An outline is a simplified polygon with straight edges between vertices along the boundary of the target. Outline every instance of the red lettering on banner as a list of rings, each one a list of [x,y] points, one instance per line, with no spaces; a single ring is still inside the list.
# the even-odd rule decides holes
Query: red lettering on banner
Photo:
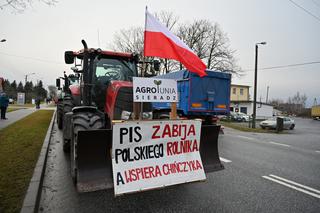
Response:
[[[153,131],[152,139],[156,139],[161,137],[159,135],[155,135],[159,132],[160,128],[160,125],[156,125],[152,127],[154,128],[152,129],[155,129],[154,133]]]
[[[203,169],[200,162],[197,160],[196,161],[196,170],[201,169],[202,170]]]
[[[195,126],[192,123],[189,127],[187,124],[165,124],[162,130],[162,126],[158,125],[155,125],[152,127],[154,131],[153,130],[152,139],[164,138],[179,137],[180,137],[181,140],[185,140],[187,136],[195,136],[196,134]]]
[[[176,162],[162,165],[162,171],[163,175],[167,175],[179,173],[185,173],[194,171],[201,170],[203,169],[200,162],[197,160],[190,160],[192,161],[180,162]]]
[[[171,137],[170,125],[168,124],[166,124],[163,131],[162,138],[163,138],[167,135],[169,137]]]
[[[154,166],[149,166],[140,168],[130,169],[124,172],[125,173],[126,183],[147,179],[154,178],[161,176],[162,176],[161,170],[160,169],[158,165]]]
[[[177,155],[187,153],[198,151],[199,151],[198,146],[196,138],[194,141],[190,140],[188,140],[177,142],[179,141],[169,142],[167,144],[167,155],[169,156],[173,155]]]
[[[192,124],[189,129],[188,134],[187,132],[187,136],[190,136],[190,134],[195,135],[196,133],[195,132],[195,128],[193,124]]]
[[[179,135],[179,125],[175,124],[173,124],[172,129],[172,137],[178,137]]]

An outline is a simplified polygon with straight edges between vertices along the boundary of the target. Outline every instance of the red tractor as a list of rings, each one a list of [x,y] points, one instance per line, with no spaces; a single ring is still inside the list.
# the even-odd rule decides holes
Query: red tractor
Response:
[[[65,150],[70,149],[71,169],[71,174],[79,192],[100,190],[113,187],[111,151],[112,143],[112,124],[118,120],[127,120],[133,112],[133,91],[132,78],[138,76],[137,64],[140,63],[138,55],[130,53],[121,53],[88,48],[86,42],[82,40],[84,49],[78,52],[68,51],[65,52],[65,62],[68,64],[75,64],[73,71],[80,75],[79,84],[70,86],[71,100],[73,105],[72,110],[64,114],[63,128],[64,146]],[[201,130],[201,141],[200,152],[206,173],[224,168],[219,159],[217,145],[217,139],[220,126],[212,125],[208,126],[204,125]],[[151,103],[144,103],[142,107],[143,111],[141,114],[152,119],[152,107]],[[159,67],[159,63],[154,63],[155,70]],[[81,63],[77,64],[80,59]]]

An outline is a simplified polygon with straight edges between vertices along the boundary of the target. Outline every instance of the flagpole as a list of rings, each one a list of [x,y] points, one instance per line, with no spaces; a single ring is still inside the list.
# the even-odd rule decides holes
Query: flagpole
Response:
[[[146,69],[145,56],[143,53],[142,69],[141,77],[145,77]],[[140,111],[139,120],[143,120],[143,102],[141,102],[140,105]],[[147,11],[148,9],[146,5],[145,10],[145,29],[146,31],[147,19]],[[145,32],[144,34],[144,40],[145,38]],[[145,46],[144,47],[145,49]]]

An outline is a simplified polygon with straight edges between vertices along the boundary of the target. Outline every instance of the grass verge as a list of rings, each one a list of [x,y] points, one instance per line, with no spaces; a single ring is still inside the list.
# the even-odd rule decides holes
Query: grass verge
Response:
[[[19,212],[23,202],[24,197],[41,149],[53,112],[48,110],[40,110],[1,130],[0,131],[0,212]]]
[[[8,106],[21,107],[35,107],[35,104],[28,104],[30,103],[21,105],[15,104],[11,104]]]
[[[238,124],[228,122],[220,121],[220,125],[221,124],[224,126],[228,127],[242,131],[249,132],[266,133],[274,133],[274,131],[267,130],[259,128],[255,128],[255,129],[243,126],[244,125],[236,125]]]
[[[23,108],[12,108],[8,107],[7,110],[7,112],[10,112],[22,109],[25,109]]]

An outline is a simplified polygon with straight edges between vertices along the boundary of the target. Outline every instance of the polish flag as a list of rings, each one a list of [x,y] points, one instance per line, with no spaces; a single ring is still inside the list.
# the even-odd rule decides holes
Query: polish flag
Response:
[[[196,73],[201,77],[205,76],[208,74],[205,72],[206,66],[198,56],[183,42],[176,36],[172,33],[164,26],[153,16],[146,10],[146,16],[144,38],[144,56],[152,56],[165,58],[172,59],[179,61],[190,71]]]

